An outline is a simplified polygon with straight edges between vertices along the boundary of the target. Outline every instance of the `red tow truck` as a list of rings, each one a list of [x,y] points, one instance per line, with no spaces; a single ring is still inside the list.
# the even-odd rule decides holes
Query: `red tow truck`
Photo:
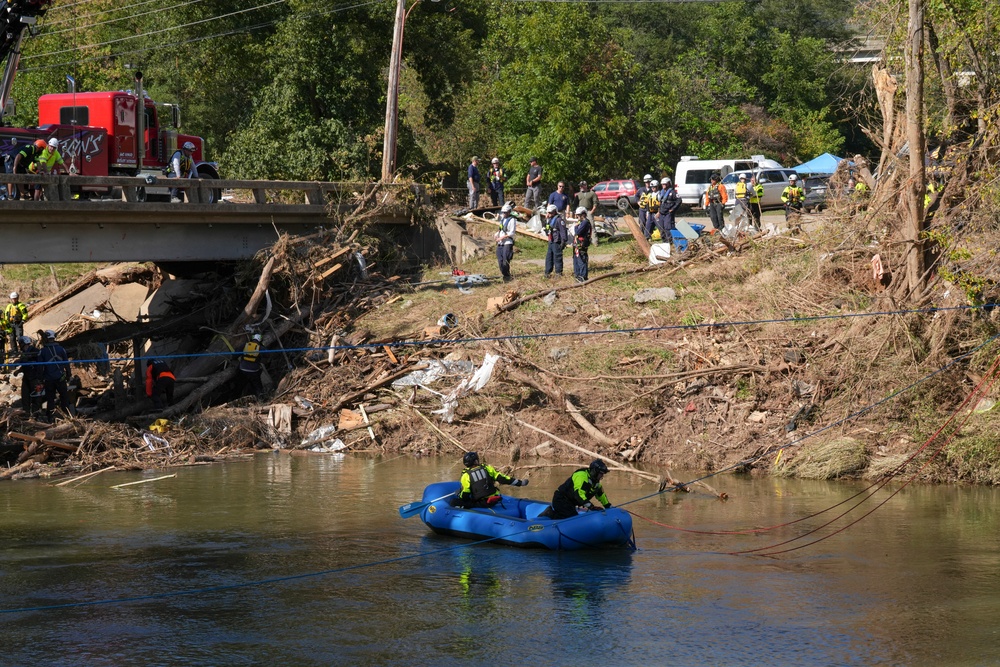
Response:
[[[142,90],[142,73],[136,72],[136,91],[76,92],[72,78],[68,92],[40,96],[38,104],[38,126],[26,128],[0,127],[0,150],[6,171],[12,171],[14,156],[26,145],[40,138],[46,141],[54,137],[60,141],[59,150],[68,169],[73,173],[90,176],[146,176],[150,184],[139,194],[139,198],[168,197],[164,168],[178,147],[189,141],[195,145],[193,157],[200,179],[219,178],[217,163],[204,161],[204,141],[200,137],[180,133],[180,111],[178,105],[154,103]],[[10,93],[21,55],[20,47],[25,35],[48,8],[49,0],[21,0],[9,5],[6,39],[0,41],[0,61],[6,59],[0,90],[0,121],[7,111]],[[106,195],[109,189],[94,187],[80,189]],[[211,190],[213,202],[220,199],[221,191]]]

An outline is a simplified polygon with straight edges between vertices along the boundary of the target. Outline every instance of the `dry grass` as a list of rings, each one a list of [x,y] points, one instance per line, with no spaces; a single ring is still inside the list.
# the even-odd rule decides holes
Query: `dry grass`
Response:
[[[793,457],[784,458],[772,468],[774,475],[782,477],[798,477],[808,479],[828,480],[848,476],[863,470],[868,460],[864,443],[854,438],[839,438],[829,441],[804,444]]]

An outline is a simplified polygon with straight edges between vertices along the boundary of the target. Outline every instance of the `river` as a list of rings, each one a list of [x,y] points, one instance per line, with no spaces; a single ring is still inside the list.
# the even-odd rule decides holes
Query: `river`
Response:
[[[140,473],[104,473],[79,484],[56,487],[43,479],[0,484],[0,613],[3,665],[575,665],[592,662],[616,665],[983,665],[1000,663],[997,633],[1000,596],[997,490],[984,488],[907,487],[868,517],[823,541],[774,557],[727,554],[790,540],[831,520],[833,512],[758,535],[688,533],[650,522],[714,533],[780,525],[833,506],[865,488],[863,484],[721,477],[709,481],[731,498],[724,504],[705,492],[660,495],[625,505],[634,513],[638,552],[555,553],[465,542],[431,534],[418,518],[400,519],[398,506],[419,499],[425,484],[457,477],[460,465],[448,459],[375,458],[262,454],[249,461]],[[619,504],[654,493],[652,485],[612,473],[605,482],[612,503]],[[545,499],[571,469],[533,470],[529,487],[511,490],[518,495]],[[823,537],[874,506],[871,502],[802,541]],[[112,485],[167,475],[176,477],[114,489]]]

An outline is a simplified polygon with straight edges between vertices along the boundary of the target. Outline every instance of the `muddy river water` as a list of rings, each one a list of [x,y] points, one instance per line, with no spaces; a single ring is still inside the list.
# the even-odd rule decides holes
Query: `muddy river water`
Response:
[[[774,557],[727,553],[779,544],[817,528],[851,506],[757,535],[731,532],[784,524],[838,504],[864,488],[862,484],[720,477],[709,481],[732,498],[723,504],[706,493],[656,495],[624,506],[635,513],[636,552],[553,553],[466,542],[431,534],[418,518],[400,519],[398,506],[420,498],[424,484],[457,477],[460,468],[452,460],[263,454],[249,461],[143,473],[103,473],[78,486],[55,487],[43,480],[0,484],[0,665],[583,665],[1000,665],[1000,491],[982,488],[908,487],[852,527],[831,534],[875,505],[869,502],[829,526],[777,549],[828,539]],[[605,481],[611,500],[618,505],[656,491],[647,483],[613,474]],[[531,484],[511,493],[545,499],[571,469],[531,470]],[[110,486],[167,474],[176,477],[115,489]]]

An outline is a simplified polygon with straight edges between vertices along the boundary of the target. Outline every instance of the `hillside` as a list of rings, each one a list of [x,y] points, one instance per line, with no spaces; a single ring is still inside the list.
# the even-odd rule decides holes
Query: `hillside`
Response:
[[[180,356],[175,361],[181,392],[174,407],[154,414],[130,376],[127,349],[121,389],[87,370],[85,385],[94,389],[80,416],[47,427],[11,410],[6,417],[9,432],[41,435],[63,448],[40,441],[7,460],[18,468],[3,476],[38,476],[115,467],[159,467],[222,459],[256,449],[317,450],[457,457],[461,448],[487,452],[491,461],[520,467],[586,461],[593,452],[669,479],[671,468],[816,477],[881,477],[893,471],[917,472],[925,480],[997,484],[997,418],[991,407],[996,311],[966,307],[966,293],[938,276],[932,279],[922,304],[902,306],[893,294],[895,247],[845,200],[786,234],[740,239],[733,252],[706,236],[691,250],[651,268],[628,238],[592,247],[590,281],[574,283],[568,262],[565,277],[546,282],[542,275],[543,242],[519,236],[512,283],[500,283],[491,248],[492,225],[467,225],[488,251],[461,267],[468,274],[487,276],[486,285],[464,277],[459,287],[448,266],[426,267],[420,276],[404,271],[392,239],[348,233],[351,224],[317,237],[281,241],[259,260],[227,276],[203,275],[201,285],[232,284],[228,291],[188,285],[179,313],[154,326]],[[221,332],[237,352],[260,316],[275,324],[263,327],[272,391],[261,401],[242,395]],[[450,423],[434,413],[448,393],[490,354],[501,356],[486,386],[456,398]],[[66,332],[73,359],[86,359],[86,343],[104,335],[84,321]],[[368,272],[336,271],[331,260],[352,250],[370,259]],[[163,447],[144,447],[147,428],[158,417],[170,422]],[[427,378],[393,386],[438,360],[454,362],[439,380]],[[172,278],[129,271],[122,274],[161,286]],[[668,300],[641,302],[641,290],[665,290]],[[872,257],[878,252],[889,274],[875,282]],[[504,298],[521,302],[500,313],[487,302]],[[269,287],[274,310],[265,309],[262,296]],[[942,426],[947,439],[924,442]],[[205,324],[194,328],[190,314],[201,313]],[[454,327],[436,326],[449,313]],[[121,340],[135,336],[118,326]],[[982,382],[982,392],[965,401]]]

